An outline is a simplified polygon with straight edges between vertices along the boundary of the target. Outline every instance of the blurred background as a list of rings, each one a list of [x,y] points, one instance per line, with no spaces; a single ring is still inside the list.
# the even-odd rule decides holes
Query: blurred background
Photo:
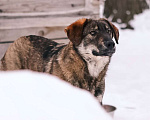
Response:
[[[97,19],[101,17],[104,17],[111,21],[119,28],[120,36],[119,41],[119,45],[116,45],[116,52],[113,56],[110,63],[106,78],[106,90],[104,96],[103,103],[115,106],[117,109],[114,116],[114,120],[150,120],[150,95],[150,73],[149,75],[150,69],[150,17],[150,0],[0,0],[0,60],[8,47],[13,41],[22,36],[31,35],[37,35],[41,36],[55,40],[59,42],[67,43],[69,41],[64,31],[64,28],[81,17]]]
[[[57,40],[59,42],[67,42],[66,34],[64,32],[64,28],[68,25],[80,18],[84,17],[89,18],[94,18],[98,19],[100,17],[105,17],[109,19],[111,21],[115,22],[119,24],[121,29],[134,29],[134,27],[130,24],[130,20],[134,19],[134,16],[143,12],[144,10],[149,9],[149,4],[150,4],[149,0],[0,0],[0,54],[0,58],[1,58],[8,47],[10,43],[11,43],[15,40],[21,36],[30,35],[38,35],[53,39],[53,38]]]

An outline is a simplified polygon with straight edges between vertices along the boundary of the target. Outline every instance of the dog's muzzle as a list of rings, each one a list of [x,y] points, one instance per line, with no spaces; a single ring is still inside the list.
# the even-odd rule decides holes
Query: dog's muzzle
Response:
[[[92,50],[92,54],[95,56],[112,56],[113,54],[114,52],[115,54],[115,43],[112,41],[107,41],[104,43],[105,47],[100,46],[98,49],[98,51],[96,50]]]

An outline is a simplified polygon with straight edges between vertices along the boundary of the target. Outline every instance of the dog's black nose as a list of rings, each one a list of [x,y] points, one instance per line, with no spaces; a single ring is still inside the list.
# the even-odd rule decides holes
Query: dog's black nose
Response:
[[[107,41],[104,43],[107,48],[109,49],[113,49],[115,47],[115,43],[112,41]]]

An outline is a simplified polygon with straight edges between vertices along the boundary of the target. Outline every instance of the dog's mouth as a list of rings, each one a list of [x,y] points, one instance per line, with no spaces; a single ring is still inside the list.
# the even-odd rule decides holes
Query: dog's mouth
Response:
[[[95,56],[110,56],[110,58],[113,54],[114,52],[115,54],[115,49],[110,51],[109,50],[105,51],[97,52],[96,50],[92,50],[92,54]]]
[[[93,49],[92,54],[95,56],[100,56],[99,52],[98,52],[94,50]]]

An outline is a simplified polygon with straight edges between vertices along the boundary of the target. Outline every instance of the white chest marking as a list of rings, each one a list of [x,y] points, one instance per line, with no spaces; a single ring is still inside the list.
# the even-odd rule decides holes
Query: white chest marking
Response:
[[[93,45],[84,46],[83,43],[83,41],[77,48],[79,51],[81,55],[85,60],[87,63],[88,68],[89,72],[89,74],[93,77],[97,78],[102,70],[103,70],[107,63],[109,63],[110,59],[110,57],[108,56],[95,56],[92,54],[92,50],[96,50],[98,51],[97,47]]]
[[[93,56],[90,61],[86,61],[88,66],[88,69],[91,76],[97,78],[102,70],[103,70],[106,65],[109,61],[109,57],[107,56]]]

